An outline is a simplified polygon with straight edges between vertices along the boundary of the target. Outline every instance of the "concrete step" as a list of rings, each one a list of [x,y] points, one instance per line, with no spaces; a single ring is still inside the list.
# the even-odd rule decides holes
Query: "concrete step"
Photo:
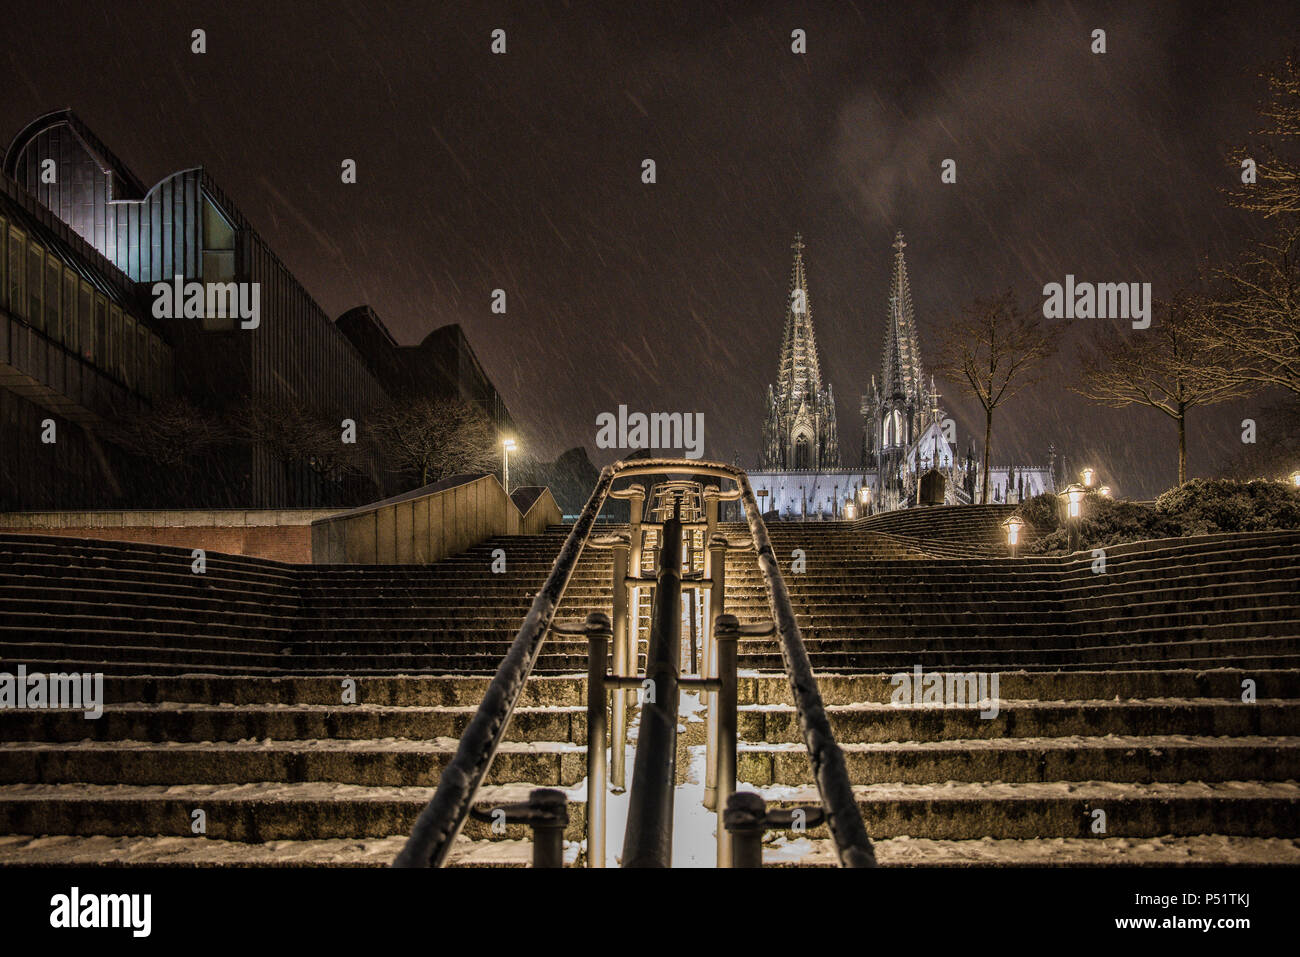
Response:
[[[953,739],[934,741],[842,744],[850,779],[857,782],[941,783],[947,781],[1059,782],[1063,781],[1162,782],[1300,779],[1300,737],[1285,736],[1223,738],[1186,735],[1115,735],[1098,738],[1075,736],[1036,738]],[[738,778],[757,786],[811,784],[811,769],[803,745],[744,743],[738,753]]]
[[[5,760],[0,765],[0,784],[44,783],[133,784],[237,784],[263,782],[327,782],[375,786],[433,786],[456,750],[456,740],[444,738],[427,740],[386,739],[370,740],[329,739],[278,741],[269,739],[232,742],[184,742],[84,741],[73,743],[9,742],[4,745]],[[570,786],[585,777],[585,749],[575,745],[548,742],[502,743],[495,758],[487,783],[502,784],[528,781],[544,787]]]
[[[434,793],[434,787],[373,787],[315,782],[289,784],[261,782],[249,784],[119,785],[62,784],[0,786],[0,834],[35,834],[131,836],[142,835],[192,837],[193,811],[205,812],[207,839],[256,843],[267,841],[378,838],[408,833]],[[490,825],[470,818],[461,833],[468,841],[531,840],[531,830],[524,824],[506,824],[504,833],[494,834]],[[479,806],[491,806],[525,801],[533,785],[524,783],[481,788],[476,801]],[[580,842],[585,836],[585,803],[570,796],[566,838]]]
[[[449,706],[323,705],[286,704],[186,705],[168,703],[163,705],[133,704],[108,704],[99,720],[86,720],[80,711],[0,711],[0,741],[76,742],[89,739],[101,742],[123,740],[166,742],[240,741],[248,739],[305,740],[315,739],[358,740],[397,738],[427,740],[439,738],[460,739],[478,705]],[[586,708],[516,707],[504,739],[513,742],[547,741],[586,744]]]
[[[1238,699],[1177,699],[1098,701],[1002,700],[996,717],[984,718],[978,708],[965,709],[874,703],[828,706],[827,711],[836,740],[842,744],[899,741],[934,741],[953,739],[1074,736],[1101,737],[1109,735],[1282,736],[1300,733],[1300,701],[1243,703]],[[748,705],[738,710],[739,737],[750,742],[795,743],[802,740],[797,715],[792,706]]]
[[[874,839],[903,837],[944,840],[1071,838],[1227,835],[1262,838],[1300,838],[1300,783],[1239,781],[1208,783],[1131,784],[1102,781],[1081,782],[892,784],[857,785],[852,789],[870,837]],[[790,808],[821,806],[815,788],[779,788],[770,796],[769,807]],[[829,830],[823,825],[805,831],[806,838],[829,838]],[[1104,834],[1094,834],[1093,827],[1101,823],[1096,811],[1104,811]]]
[[[1016,840],[983,839],[963,841],[899,838],[873,842],[878,864],[891,867],[1131,867],[1281,866],[1294,867],[1300,864],[1300,841],[1289,839],[1203,835],[1194,837],[1093,838],[1059,838]],[[764,866],[778,867],[838,867],[834,849],[828,840],[775,838],[763,847]]]
[[[0,867],[90,866],[94,865],[160,867],[389,867],[406,842],[406,835],[368,839],[347,838],[271,841],[257,844],[198,837],[97,837],[10,835],[0,837]],[[467,841],[457,841],[450,856],[449,867],[521,868],[528,866],[532,852],[531,841]],[[570,866],[578,859],[579,847],[571,842],[565,844],[565,864]]]

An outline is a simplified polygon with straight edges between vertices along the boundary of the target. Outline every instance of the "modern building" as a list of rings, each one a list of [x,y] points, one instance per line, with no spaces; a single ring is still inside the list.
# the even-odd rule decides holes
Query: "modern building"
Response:
[[[140,301],[134,284],[99,253],[10,178],[0,174],[0,448],[0,508],[48,508],[74,499],[88,506],[110,506],[132,485],[132,460],[108,438],[113,421],[146,410],[173,393],[174,350],[163,331]]]
[[[392,478],[373,451],[352,457],[344,467],[331,455],[310,454],[276,441],[276,414],[308,423],[322,435],[343,435],[345,420],[363,424],[366,415],[410,386],[404,353],[369,309],[382,342],[364,353],[344,326],[331,320],[203,168],[180,170],[147,189],[74,113],[64,109],[36,119],[12,140],[2,162],[8,208],[29,210],[55,234],[75,237],[57,268],[78,273],[55,289],[55,266],[47,254],[26,252],[29,228],[14,211],[17,257],[28,274],[46,272],[56,299],[82,295],[82,282],[99,291],[87,307],[94,315],[90,363],[130,391],[120,376],[148,348],[150,381],[141,401],[176,394],[216,421],[237,424],[214,466],[219,479],[190,486],[188,506],[299,507],[359,504],[392,493]],[[436,331],[418,347],[441,388],[472,395],[501,423],[510,417],[458,328]],[[67,507],[93,504],[150,505],[157,490],[148,483],[94,493],[102,478],[87,459],[82,466],[66,463],[79,480],[58,495]],[[202,304],[196,315],[157,318],[156,284],[201,284]],[[22,327],[17,340],[67,349],[67,343],[28,316],[34,306],[31,279],[22,278],[28,305],[8,315]],[[42,465],[36,464],[4,492],[24,508],[39,493]],[[113,444],[111,423],[94,425],[95,445]],[[50,377],[47,409],[72,380]],[[254,317],[220,306],[238,303],[256,306]],[[384,361],[376,358],[384,347],[398,354]],[[85,342],[78,338],[72,347],[85,353]]]
[[[460,326],[451,324],[433,330],[416,346],[400,346],[374,311],[363,304],[339,316],[336,324],[357,350],[373,373],[395,397],[455,398],[479,407],[493,424],[499,436],[514,436],[515,424],[502,398],[487,375]]]

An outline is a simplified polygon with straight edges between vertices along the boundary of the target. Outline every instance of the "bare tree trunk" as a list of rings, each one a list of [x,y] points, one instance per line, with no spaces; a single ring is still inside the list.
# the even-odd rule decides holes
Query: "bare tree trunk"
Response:
[[[1177,419],[1179,444],[1178,463],[1178,482],[1180,486],[1186,483],[1186,461],[1187,457],[1186,442],[1186,403],[1179,401],[1178,406],[1178,414]]]
[[[993,413],[991,409],[986,409],[986,429],[983,453],[982,503],[987,504],[990,499],[990,450]]]

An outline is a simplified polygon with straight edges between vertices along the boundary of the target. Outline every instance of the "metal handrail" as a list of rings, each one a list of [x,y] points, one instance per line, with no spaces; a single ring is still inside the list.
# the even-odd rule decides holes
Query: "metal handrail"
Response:
[[[487,775],[526,682],[531,673],[597,515],[602,507],[615,474],[613,466],[604,468],[593,492],[557,557],[548,578],[536,596],[510,648],[494,676],[475,715],[461,737],[455,758],[443,771],[434,795],[419,817],[408,840],[394,862],[393,867],[443,867],[471,809],[472,802]]]
[[[874,867],[875,857],[854,798],[842,753],[831,730],[790,599],[747,475],[742,469],[721,463],[675,459],[649,459],[615,463],[603,469],[593,492],[575,524],[459,744],[457,753],[442,775],[434,795],[418,819],[407,842],[394,862],[395,867],[444,866],[477,792],[486,777],[526,681],[536,661],[574,569],[615,478],[682,472],[731,479],[739,487],[781,647],[783,660],[803,738],[842,867]]]
[[[682,529],[675,516],[664,523],[662,547],[659,554],[645,677],[655,691],[652,698],[642,703],[622,861],[624,867],[669,867],[671,860],[679,699],[681,624],[681,575]]]

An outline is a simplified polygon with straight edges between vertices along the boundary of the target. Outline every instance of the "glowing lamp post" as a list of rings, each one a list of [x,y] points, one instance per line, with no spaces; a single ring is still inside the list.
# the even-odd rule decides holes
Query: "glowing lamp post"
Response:
[[[1065,488],[1060,495],[1065,502],[1067,511],[1067,524],[1071,550],[1078,550],[1079,527],[1082,515],[1082,504],[1088,489],[1084,486],[1074,483]]]
[[[1017,515],[1013,514],[1001,523],[1006,531],[1007,542],[1010,552],[1011,558],[1017,557],[1018,548],[1020,541],[1020,535],[1025,523],[1022,518]]]
[[[870,513],[868,510],[871,503],[871,491],[868,486],[864,485],[859,488],[859,499],[862,509],[862,513],[864,516]]]
[[[509,454],[516,449],[516,444],[514,440],[510,438],[506,438],[502,440],[503,452],[503,487],[506,494],[509,495]]]
[[[1291,482],[1294,486],[1300,487],[1300,469],[1292,472],[1289,478]]]
[[[1095,477],[1095,470],[1089,467],[1082,470],[1080,474],[1084,488],[1091,488]]]
[[[1110,497],[1111,492],[1110,486],[1103,485],[1098,488],[1098,494],[1104,497]]]

